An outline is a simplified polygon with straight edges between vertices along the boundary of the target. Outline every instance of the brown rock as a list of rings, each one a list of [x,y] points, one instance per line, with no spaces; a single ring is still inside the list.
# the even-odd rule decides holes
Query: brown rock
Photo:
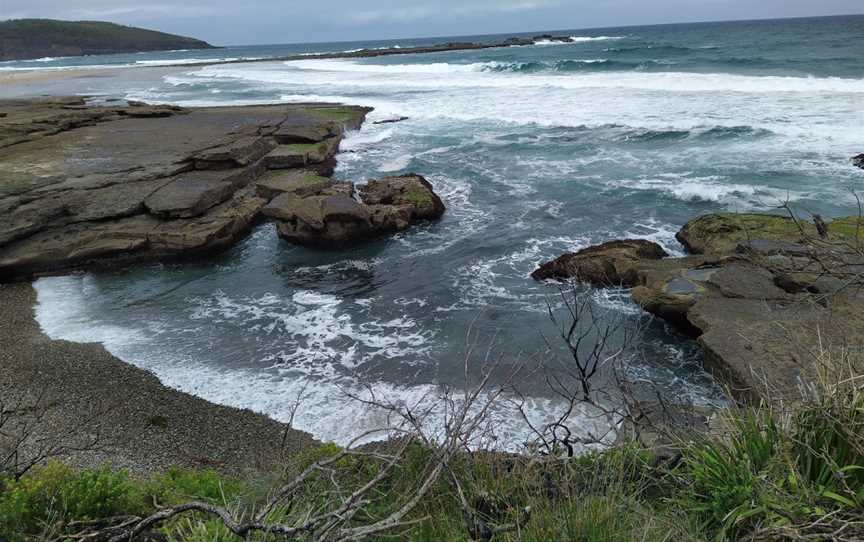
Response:
[[[287,240],[309,246],[339,247],[380,235],[406,229],[415,221],[438,218],[444,211],[444,205],[426,180],[419,176],[413,175],[404,177],[395,177],[372,181],[360,188],[364,200],[359,202],[352,183],[333,183],[320,189],[321,182],[314,181],[311,188],[302,184],[303,190],[285,191],[262,210],[265,215],[280,221],[279,234]]]
[[[575,253],[566,254],[550,262],[544,264],[531,275],[536,280],[561,279],[574,279],[591,283],[600,286],[635,286],[638,280],[635,268],[643,260],[658,260],[669,256],[659,244],[648,241],[638,239],[613,241],[586,248]]]
[[[424,177],[414,174],[410,174],[403,176],[382,178],[384,179],[370,181],[359,189],[362,201],[371,206],[379,205],[390,206],[405,206],[410,214],[409,220],[431,220],[440,218],[446,209],[441,199],[434,191],[430,183]]]

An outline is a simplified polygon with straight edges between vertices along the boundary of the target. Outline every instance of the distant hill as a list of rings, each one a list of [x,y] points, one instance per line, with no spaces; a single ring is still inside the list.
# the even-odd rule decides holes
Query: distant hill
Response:
[[[214,47],[201,40],[155,31],[104,22],[90,21],[65,21],[46,19],[21,19],[0,22],[0,61],[33,59],[47,57],[72,56],[98,54],[111,54],[180,49],[208,49]]]

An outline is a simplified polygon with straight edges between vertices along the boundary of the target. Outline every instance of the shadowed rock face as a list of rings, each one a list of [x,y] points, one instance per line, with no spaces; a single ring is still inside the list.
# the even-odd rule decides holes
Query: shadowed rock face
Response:
[[[864,169],[864,154],[860,154],[852,158],[853,165],[860,168]]]
[[[329,179],[344,130],[359,128],[369,109],[331,105],[305,105],[186,109],[164,106],[91,107],[81,98],[0,101],[0,281],[77,268],[186,257],[230,246],[262,213],[282,221],[279,229],[285,239],[315,245],[339,245],[406,228],[414,220],[439,217],[444,206],[424,179],[415,176],[372,182],[367,190],[374,203],[361,203],[351,183],[336,183]]]
[[[801,354],[812,351],[818,328],[822,348],[831,351],[864,341],[864,299],[858,293],[864,284],[864,255],[855,240],[864,230],[857,217],[838,219],[828,224],[828,238],[819,238],[813,223],[800,223],[782,216],[719,214],[700,217],[686,224],[677,236],[693,255],[668,259],[660,246],[645,240],[614,241],[562,256],[541,266],[533,275],[535,279],[577,279],[600,287],[619,286],[631,287],[634,301],[651,313],[667,321],[698,340],[706,353],[706,363],[739,398],[796,399],[800,385],[815,376],[816,361]]]

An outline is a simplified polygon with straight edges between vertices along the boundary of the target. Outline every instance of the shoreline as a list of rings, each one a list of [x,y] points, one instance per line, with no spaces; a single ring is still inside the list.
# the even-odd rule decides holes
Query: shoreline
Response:
[[[426,46],[408,47],[404,48],[394,47],[379,49],[363,49],[351,51],[340,51],[317,53],[309,53],[260,58],[251,58],[227,59],[196,62],[192,63],[179,61],[175,63],[167,62],[154,67],[166,68],[199,67],[228,64],[274,62],[286,62],[304,60],[318,60],[364,58],[417,54],[425,54],[458,51],[479,50],[535,45],[544,42],[558,43],[562,44],[573,43],[573,39],[568,36],[557,36],[549,34],[544,34],[529,38],[511,37],[504,40],[490,43],[466,42],[450,42]],[[28,73],[48,71],[67,71],[64,69],[36,69],[7,72],[0,71],[0,85],[3,85],[3,73]],[[106,65],[91,69],[105,69],[134,68],[138,66],[120,64],[115,67]],[[86,71],[86,65],[80,68]],[[77,71],[75,67],[68,71]]]
[[[92,449],[65,452],[57,457],[75,467],[93,467],[108,463],[117,468],[126,468],[138,476],[161,472],[171,467],[211,469],[227,474],[264,473],[278,466],[282,460],[319,443],[307,433],[293,429],[262,414],[216,404],[166,386],[155,376],[115,357],[97,343],[76,343],[52,339],[44,334],[35,318],[37,295],[31,283],[0,284],[0,397],[24,397],[31,405],[40,393],[44,404],[50,406],[46,415],[47,430],[60,434],[70,426],[80,427],[79,435],[98,436],[98,444]]]

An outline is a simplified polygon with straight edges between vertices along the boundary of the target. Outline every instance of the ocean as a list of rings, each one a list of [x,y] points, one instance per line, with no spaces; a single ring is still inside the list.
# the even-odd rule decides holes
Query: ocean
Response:
[[[432,44],[444,41],[498,41],[512,35],[332,44],[262,46],[2,63],[0,70],[127,66],[123,73],[159,75],[79,78],[62,82],[70,92],[112,94],[130,99],[192,106],[333,101],[375,107],[365,126],[344,141],[335,178],[358,182],[412,171],[428,177],[449,208],[442,220],[354,248],[337,251],[309,250],[279,240],[272,225],[262,224],[228,253],[196,264],[146,265],[111,273],[89,273],[39,279],[37,318],[50,337],[102,343],[118,357],[155,373],[166,384],[219,403],[256,410],[284,420],[299,394],[304,396],[294,426],[339,444],[386,421],[382,412],[362,407],[347,396],[369,388],[399,405],[431,404],[442,387],[464,387],[466,355],[476,371],[488,351],[506,367],[567,360],[547,307],[560,317],[563,309],[556,285],[535,283],[529,276],[539,263],[592,244],[623,237],[653,239],[675,255],[683,252],[673,235],[689,218],[716,211],[770,211],[787,200],[800,210],[829,217],[853,214],[864,177],[848,160],[864,148],[864,16],[843,17],[555,31],[574,38],[570,43],[365,59],[249,63],[147,70],[171,62],[269,57],[303,53]],[[698,345],[641,312],[625,290],[578,288],[604,318],[642,328],[628,372],[657,386],[673,401],[723,405],[723,391],[704,369]],[[534,376],[519,382],[528,417],[536,424],[553,417],[566,406]],[[532,434],[512,404],[502,404],[491,414],[498,428],[497,448],[518,449]],[[569,422],[576,433],[598,432],[606,421],[580,411]],[[373,123],[404,116],[409,120],[391,124]]]

